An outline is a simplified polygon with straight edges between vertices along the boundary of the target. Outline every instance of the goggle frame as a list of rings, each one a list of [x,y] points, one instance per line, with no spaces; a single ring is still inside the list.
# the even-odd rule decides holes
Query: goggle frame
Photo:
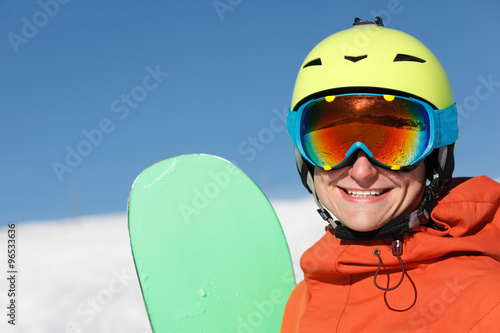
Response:
[[[407,97],[393,94],[367,93],[343,93],[341,94],[328,94],[324,96],[312,99],[304,103],[296,110],[289,109],[287,117],[287,129],[292,139],[294,145],[304,159],[313,165],[323,168],[326,170],[342,168],[355,160],[356,152],[360,150],[364,151],[367,155],[372,163],[381,167],[392,170],[409,171],[414,169],[423,160],[437,148],[447,146],[454,143],[458,138],[458,129],[457,108],[456,103],[445,109],[436,109],[431,104],[411,96]],[[409,165],[401,166],[397,165],[391,166],[381,163],[374,158],[372,153],[364,143],[358,141],[353,144],[348,151],[344,160],[335,166],[320,166],[313,162],[306,152],[301,139],[301,124],[304,116],[304,112],[308,106],[317,101],[325,99],[332,96],[338,97],[351,96],[389,96],[396,98],[404,99],[420,105],[427,113],[429,133],[429,142],[418,158],[414,159]]]

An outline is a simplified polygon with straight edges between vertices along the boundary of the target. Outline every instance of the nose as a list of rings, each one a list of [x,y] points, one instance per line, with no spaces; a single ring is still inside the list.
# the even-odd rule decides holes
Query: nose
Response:
[[[378,172],[376,168],[371,164],[369,159],[365,152],[359,150],[356,160],[349,170],[349,175],[354,179],[360,182],[372,180],[375,176],[376,177]]]

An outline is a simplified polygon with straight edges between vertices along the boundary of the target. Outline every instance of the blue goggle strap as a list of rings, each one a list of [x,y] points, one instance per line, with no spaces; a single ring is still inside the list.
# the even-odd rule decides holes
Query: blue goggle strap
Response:
[[[433,145],[433,148],[438,148],[446,146],[454,143],[458,138],[458,125],[457,108],[456,104],[454,104],[447,109],[433,110],[432,111],[434,115],[435,123],[435,137]]]

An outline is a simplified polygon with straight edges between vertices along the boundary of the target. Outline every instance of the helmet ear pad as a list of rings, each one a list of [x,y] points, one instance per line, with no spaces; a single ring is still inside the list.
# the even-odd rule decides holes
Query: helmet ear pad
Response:
[[[312,195],[314,192],[314,166],[303,158],[297,149],[295,147],[295,154],[296,164],[297,170],[300,176],[303,185]]]
[[[426,166],[426,177],[430,182],[434,179],[436,174],[445,182],[451,180],[454,169],[454,143],[434,150],[425,160]]]

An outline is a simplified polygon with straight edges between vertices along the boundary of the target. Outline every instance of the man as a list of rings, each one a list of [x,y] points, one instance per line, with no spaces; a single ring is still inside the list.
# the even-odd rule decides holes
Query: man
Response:
[[[288,119],[288,129],[296,149],[297,166],[304,186],[314,195],[320,215],[328,222],[327,234],[300,258],[305,279],[293,291],[286,306],[281,332],[500,332],[500,184],[486,177],[467,179],[451,179],[454,166],[453,148],[458,136],[456,107],[447,75],[438,60],[422,43],[405,33],[383,27],[381,19],[372,22],[356,19],[353,27],[330,36],[315,47],[306,58],[298,74]]]

